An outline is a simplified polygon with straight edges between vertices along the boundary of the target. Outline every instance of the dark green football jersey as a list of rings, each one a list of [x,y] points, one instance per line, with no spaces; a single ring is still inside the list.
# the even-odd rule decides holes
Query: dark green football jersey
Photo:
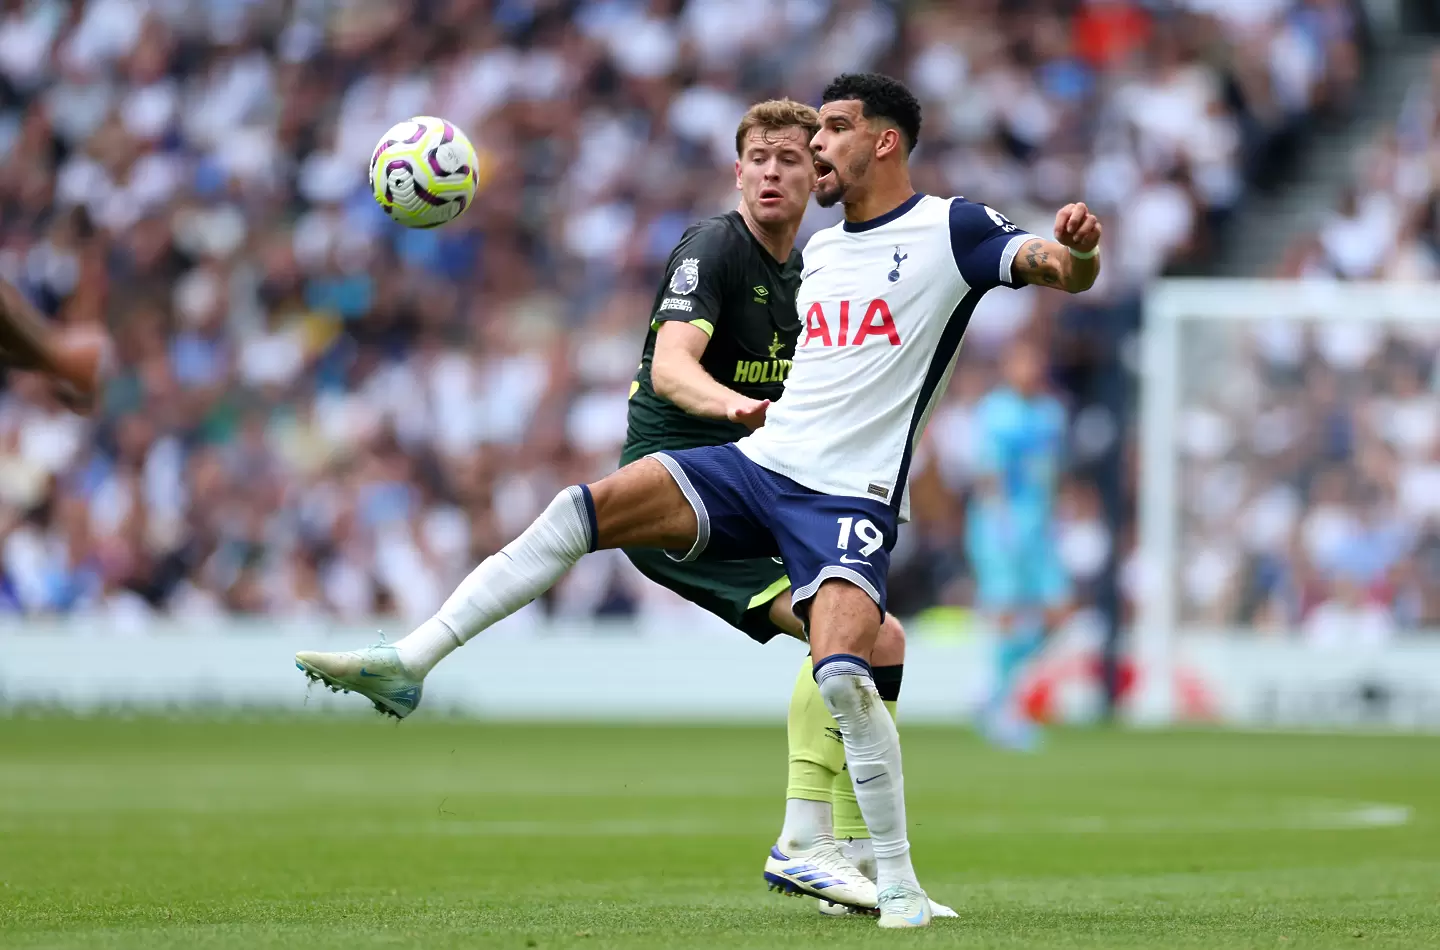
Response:
[[[662,323],[676,319],[700,327],[711,337],[699,363],[719,382],[751,398],[778,400],[790,370],[801,325],[795,303],[802,268],[800,252],[794,251],[782,265],[756,240],[737,210],[691,225],[671,255],[653,303],[641,363],[630,389],[627,437],[620,462],[624,465],[654,451],[731,443],[749,433],[743,425],[693,416],[656,394],[651,383],[651,366],[657,332]]]

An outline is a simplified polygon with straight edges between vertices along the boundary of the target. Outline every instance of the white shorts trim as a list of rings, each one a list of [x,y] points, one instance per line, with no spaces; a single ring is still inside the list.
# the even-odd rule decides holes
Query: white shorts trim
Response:
[[[671,551],[665,551],[666,556],[678,562],[690,562],[698,558],[708,545],[710,534],[710,520],[703,501],[680,464],[664,452],[655,452],[645,457],[655,459],[663,465],[681,490],[696,515],[697,523],[697,536],[695,542],[685,555],[678,557]]]
[[[838,565],[828,565],[822,569],[812,581],[792,592],[792,609],[795,604],[811,599],[823,582],[829,579],[841,579],[849,582],[866,592],[879,608],[881,601],[880,594],[873,584],[860,573],[850,568]]]

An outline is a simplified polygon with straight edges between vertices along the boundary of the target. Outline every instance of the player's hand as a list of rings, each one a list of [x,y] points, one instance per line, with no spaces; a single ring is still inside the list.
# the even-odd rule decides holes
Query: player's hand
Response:
[[[1063,206],[1057,213],[1054,229],[1055,238],[1061,245],[1083,253],[1093,250],[1100,243],[1102,228],[1097,218],[1082,201]]]
[[[729,421],[742,424],[753,431],[762,426],[765,422],[766,413],[770,404],[770,400],[758,400],[743,398],[731,404],[727,409],[727,417]]]

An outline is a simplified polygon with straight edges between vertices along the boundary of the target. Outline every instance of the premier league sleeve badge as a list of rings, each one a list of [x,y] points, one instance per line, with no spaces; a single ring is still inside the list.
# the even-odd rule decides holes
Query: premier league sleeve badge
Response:
[[[669,289],[671,293],[679,295],[687,295],[693,292],[699,284],[698,258],[689,258],[683,260],[673,273],[669,285]]]

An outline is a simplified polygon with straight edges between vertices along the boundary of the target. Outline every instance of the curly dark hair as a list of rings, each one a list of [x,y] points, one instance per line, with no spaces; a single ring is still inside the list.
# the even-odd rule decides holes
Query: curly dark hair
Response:
[[[896,124],[905,139],[907,153],[917,146],[922,121],[920,104],[903,82],[883,74],[873,73],[846,74],[837,77],[828,84],[822,93],[822,104],[842,100],[857,100],[862,103],[864,116],[868,119],[880,118]]]

